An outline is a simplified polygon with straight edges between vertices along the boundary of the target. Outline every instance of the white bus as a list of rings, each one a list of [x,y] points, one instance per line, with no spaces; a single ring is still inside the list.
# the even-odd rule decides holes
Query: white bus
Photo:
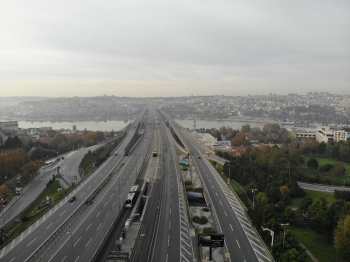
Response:
[[[135,193],[128,193],[127,197],[125,201],[125,208],[132,208],[133,206],[133,200],[135,196]]]
[[[132,188],[131,188],[129,193],[133,193],[137,192],[139,185],[135,184],[137,185],[132,186]]]

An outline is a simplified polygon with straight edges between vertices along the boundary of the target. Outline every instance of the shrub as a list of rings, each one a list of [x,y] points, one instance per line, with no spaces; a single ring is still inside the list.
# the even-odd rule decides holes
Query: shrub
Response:
[[[200,216],[193,216],[192,219],[192,221],[198,224],[201,224],[202,225],[207,223],[208,221],[206,217],[204,216],[198,217]]]
[[[211,227],[207,227],[203,228],[203,231],[201,232],[206,233],[217,233],[216,229]]]
[[[192,185],[192,181],[190,180],[186,180],[185,183],[185,185]]]
[[[22,223],[23,222],[29,221],[29,218],[27,216],[23,216],[21,219]]]

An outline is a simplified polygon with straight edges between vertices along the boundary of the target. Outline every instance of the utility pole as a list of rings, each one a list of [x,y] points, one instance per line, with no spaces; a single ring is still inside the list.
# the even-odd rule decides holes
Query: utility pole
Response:
[[[284,250],[285,236],[285,229],[287,225],[288,227],[289,223],[284,223],[286,224],[279,224],[284,227],[284,231],[283,240],[283,250]]]
[[[256,189],[251,189],[251,190],[253,194],[253,210],[254,208],[254,204],[255,192],[258,190]]]

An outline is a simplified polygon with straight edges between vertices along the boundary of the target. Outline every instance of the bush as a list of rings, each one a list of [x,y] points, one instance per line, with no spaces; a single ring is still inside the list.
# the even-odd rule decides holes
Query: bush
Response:
[[[29,218],[27,216],[23,216],[21,219],[22,223],[23,222],[29,221]]]
[[[193,186],[191,185],[187,185],[185,186],[186,190],[186,191],[190,191],[193,190]]]
[[[192,181],[190,180],[186,180],[185,183],[185,185],[192,185]]]
[[[334,167],[335,166],[331,164],[327,164],[323,166],[321,166],[319,167],[319,171],[324,173],[327,172],[331,171]]]
[[[336,199],[342,199],[346,201],[350,201],[350,192],[348,191],[343,191],[335,190],[333,196]]]
[[[217,233],[216,229],[211,227],[205,227],[204,229],[203,227],[202,233],[208,233],[206,234],[211,233]]]
[[[192,221],[198,224],[201,224],[202,225],[207,223],[208,221],[206,217],[204,216],[199,217],[197,216],[193,216],[192,219]]]

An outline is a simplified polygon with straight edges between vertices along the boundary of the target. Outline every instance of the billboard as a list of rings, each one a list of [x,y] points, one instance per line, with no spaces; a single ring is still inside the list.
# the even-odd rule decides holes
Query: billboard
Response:
[[[198,234],[198,245],[202,247],[223,247],[224,245],[224,235],[220,233],[213,233],[209,234]]]

